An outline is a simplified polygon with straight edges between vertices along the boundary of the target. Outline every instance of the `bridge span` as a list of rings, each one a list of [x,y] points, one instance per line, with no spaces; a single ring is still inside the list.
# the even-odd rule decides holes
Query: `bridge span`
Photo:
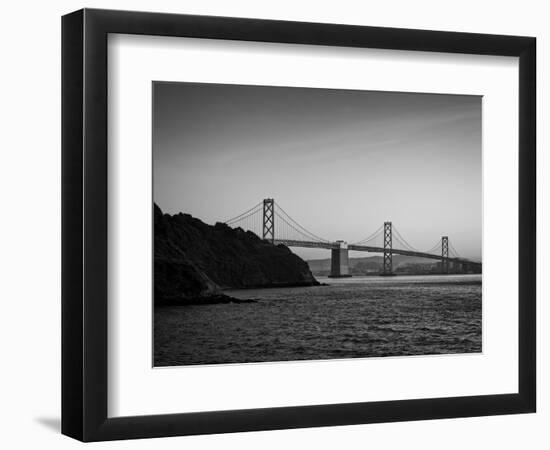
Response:
[[[381,275],[393,275],[393,254],[417,257],[440,261],[441,273],[448,273],[451,265],[467,268],[481,269],[482,263],[460,257],[449,240],[449,236],[444,236],[430,249],[426,251],[420,251],[411,246],[388,220],[377,230],[366,238],[354,243],[349,244],[343,240],[332,241],[321,238],[310,232],[293,219],[271,199],[265,199],[254,207],[235,217],[225,222],[228,225],[249,230],[275,245],[281,244],[289,247],[316,248],[331,250],[331,277],[347,277],[351,276],[349,261],[349,251],[376,253],[383,254],[383,263]],[[380,238],[382,245],[375,245]],[[401,247],[395,247],[395,242]]]

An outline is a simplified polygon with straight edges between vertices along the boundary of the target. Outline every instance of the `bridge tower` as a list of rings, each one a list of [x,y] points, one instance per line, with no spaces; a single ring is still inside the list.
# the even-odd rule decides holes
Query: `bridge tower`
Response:
[[[392,222],[384,222],[383,241],[384,252],[383,255],[383,268],[382,275],[393,275],[392,252]]]
[[[448,236],[442,236],[441,241],[441,268],[443,273],[449,273],[449,247]]]
[[[269,240],[274,244],[275,234],[275,224],[274,219],[275,215],[274,206],[274,198],[263,199],[263,220],[262,235],[263,239]]]

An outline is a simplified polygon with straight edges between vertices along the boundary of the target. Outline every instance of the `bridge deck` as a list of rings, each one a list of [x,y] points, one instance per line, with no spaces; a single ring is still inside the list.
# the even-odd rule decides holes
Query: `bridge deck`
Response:
[[[340,248],[340,244],[337,242],[315,242],[291,240],[282,240],[276,239],[273,244],[282,244],[291,247],[313,248],[336,249]],[[392,248],[391,253],[400,255],[420,257],[428,259],[442,260],[442,255]],[[350,244],[347,246],[348,250],[375,253],[384,253],[384,247],[369,246]],[[472,266],[481,266],[481,263],[472,261],[463,258],[449,257],[445,259],[450,262],[455,262],[465,264]]]

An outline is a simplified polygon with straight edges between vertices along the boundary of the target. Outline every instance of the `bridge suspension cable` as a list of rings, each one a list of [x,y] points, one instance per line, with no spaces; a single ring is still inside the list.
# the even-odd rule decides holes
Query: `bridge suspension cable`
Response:
[[[256,213],[260,211],[261,210],[262,202],[259,202],[259,203],[242,213],[230,219],[223,222],[224,223],[228,225],[230,225],[234,223],[244,219],[248,216]]]
[[[304,241],[315,242],[320,241],[313,236],[302,231],[295,226],[291,223],[283,216],[276,213],[277,220],[276,233],[275,239],[279,240],[283,240]]]
[[[360,245],[365,244],[379,237],[380,236],[383,229],[383,225],[381,225],[378,229],[365,238],[361,240],[354,243],[354,245]]]
[[[455,257],[459,258],[463,258],[462,257],[454,247],[450,241],[449,242],[449,248],[451,251],[450,253]]]
[[[275,216],[281,220],[287,225],[294,230],[303,236],[307,237],[313,241],[317,241],[324,242],[328,243],[330,241],[318,236],[311,232],[301,225],[296,221],[275,201],[276,208],[275,209]]]
[[[234,228],[240,228],[246,231],[250,231],[254,233],[260,237],[262,228],[262,201],[251,208],[236,216],[224,222],[225,224]]]
[[[394,237],[396,237],[399,243],[400,242],[405,248],[405,249],[416,252],[420,252],[418,250],[408,243],[398,230],[397,227],[393,226],[393,231]]]
[[[441,241],[439,240],[428,250],[422,253],[432,253],[436,251],[441,249]]]

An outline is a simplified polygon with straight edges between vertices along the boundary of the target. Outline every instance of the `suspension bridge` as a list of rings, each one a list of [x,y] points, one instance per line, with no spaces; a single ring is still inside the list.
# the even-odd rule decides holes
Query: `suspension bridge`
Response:
[[[318,236],[302,226],[280,207],[273,198],[268,198],[240,214],[224,222],[233,228],[239,227],[244,230],[252,232],[275,245],[283,244],[289,247],[318,248],[331,250],[331,277],[351,277],[349,262],[349,251],[369,252],[383,254],[383,262],[381,275],[394,275],[392,255],[401,255],[418,257],[440,261],[441,273],[449,273],[451,267],[457,266],[462,269],[481,269],[481,263],[469,260],[460,256],[447,236],[443,236],[429,249],[425,251],[418,250],[409,244],[391,221],[384,222],[378,229],[362,240],[349,244],[342,240],[331,241]]]

